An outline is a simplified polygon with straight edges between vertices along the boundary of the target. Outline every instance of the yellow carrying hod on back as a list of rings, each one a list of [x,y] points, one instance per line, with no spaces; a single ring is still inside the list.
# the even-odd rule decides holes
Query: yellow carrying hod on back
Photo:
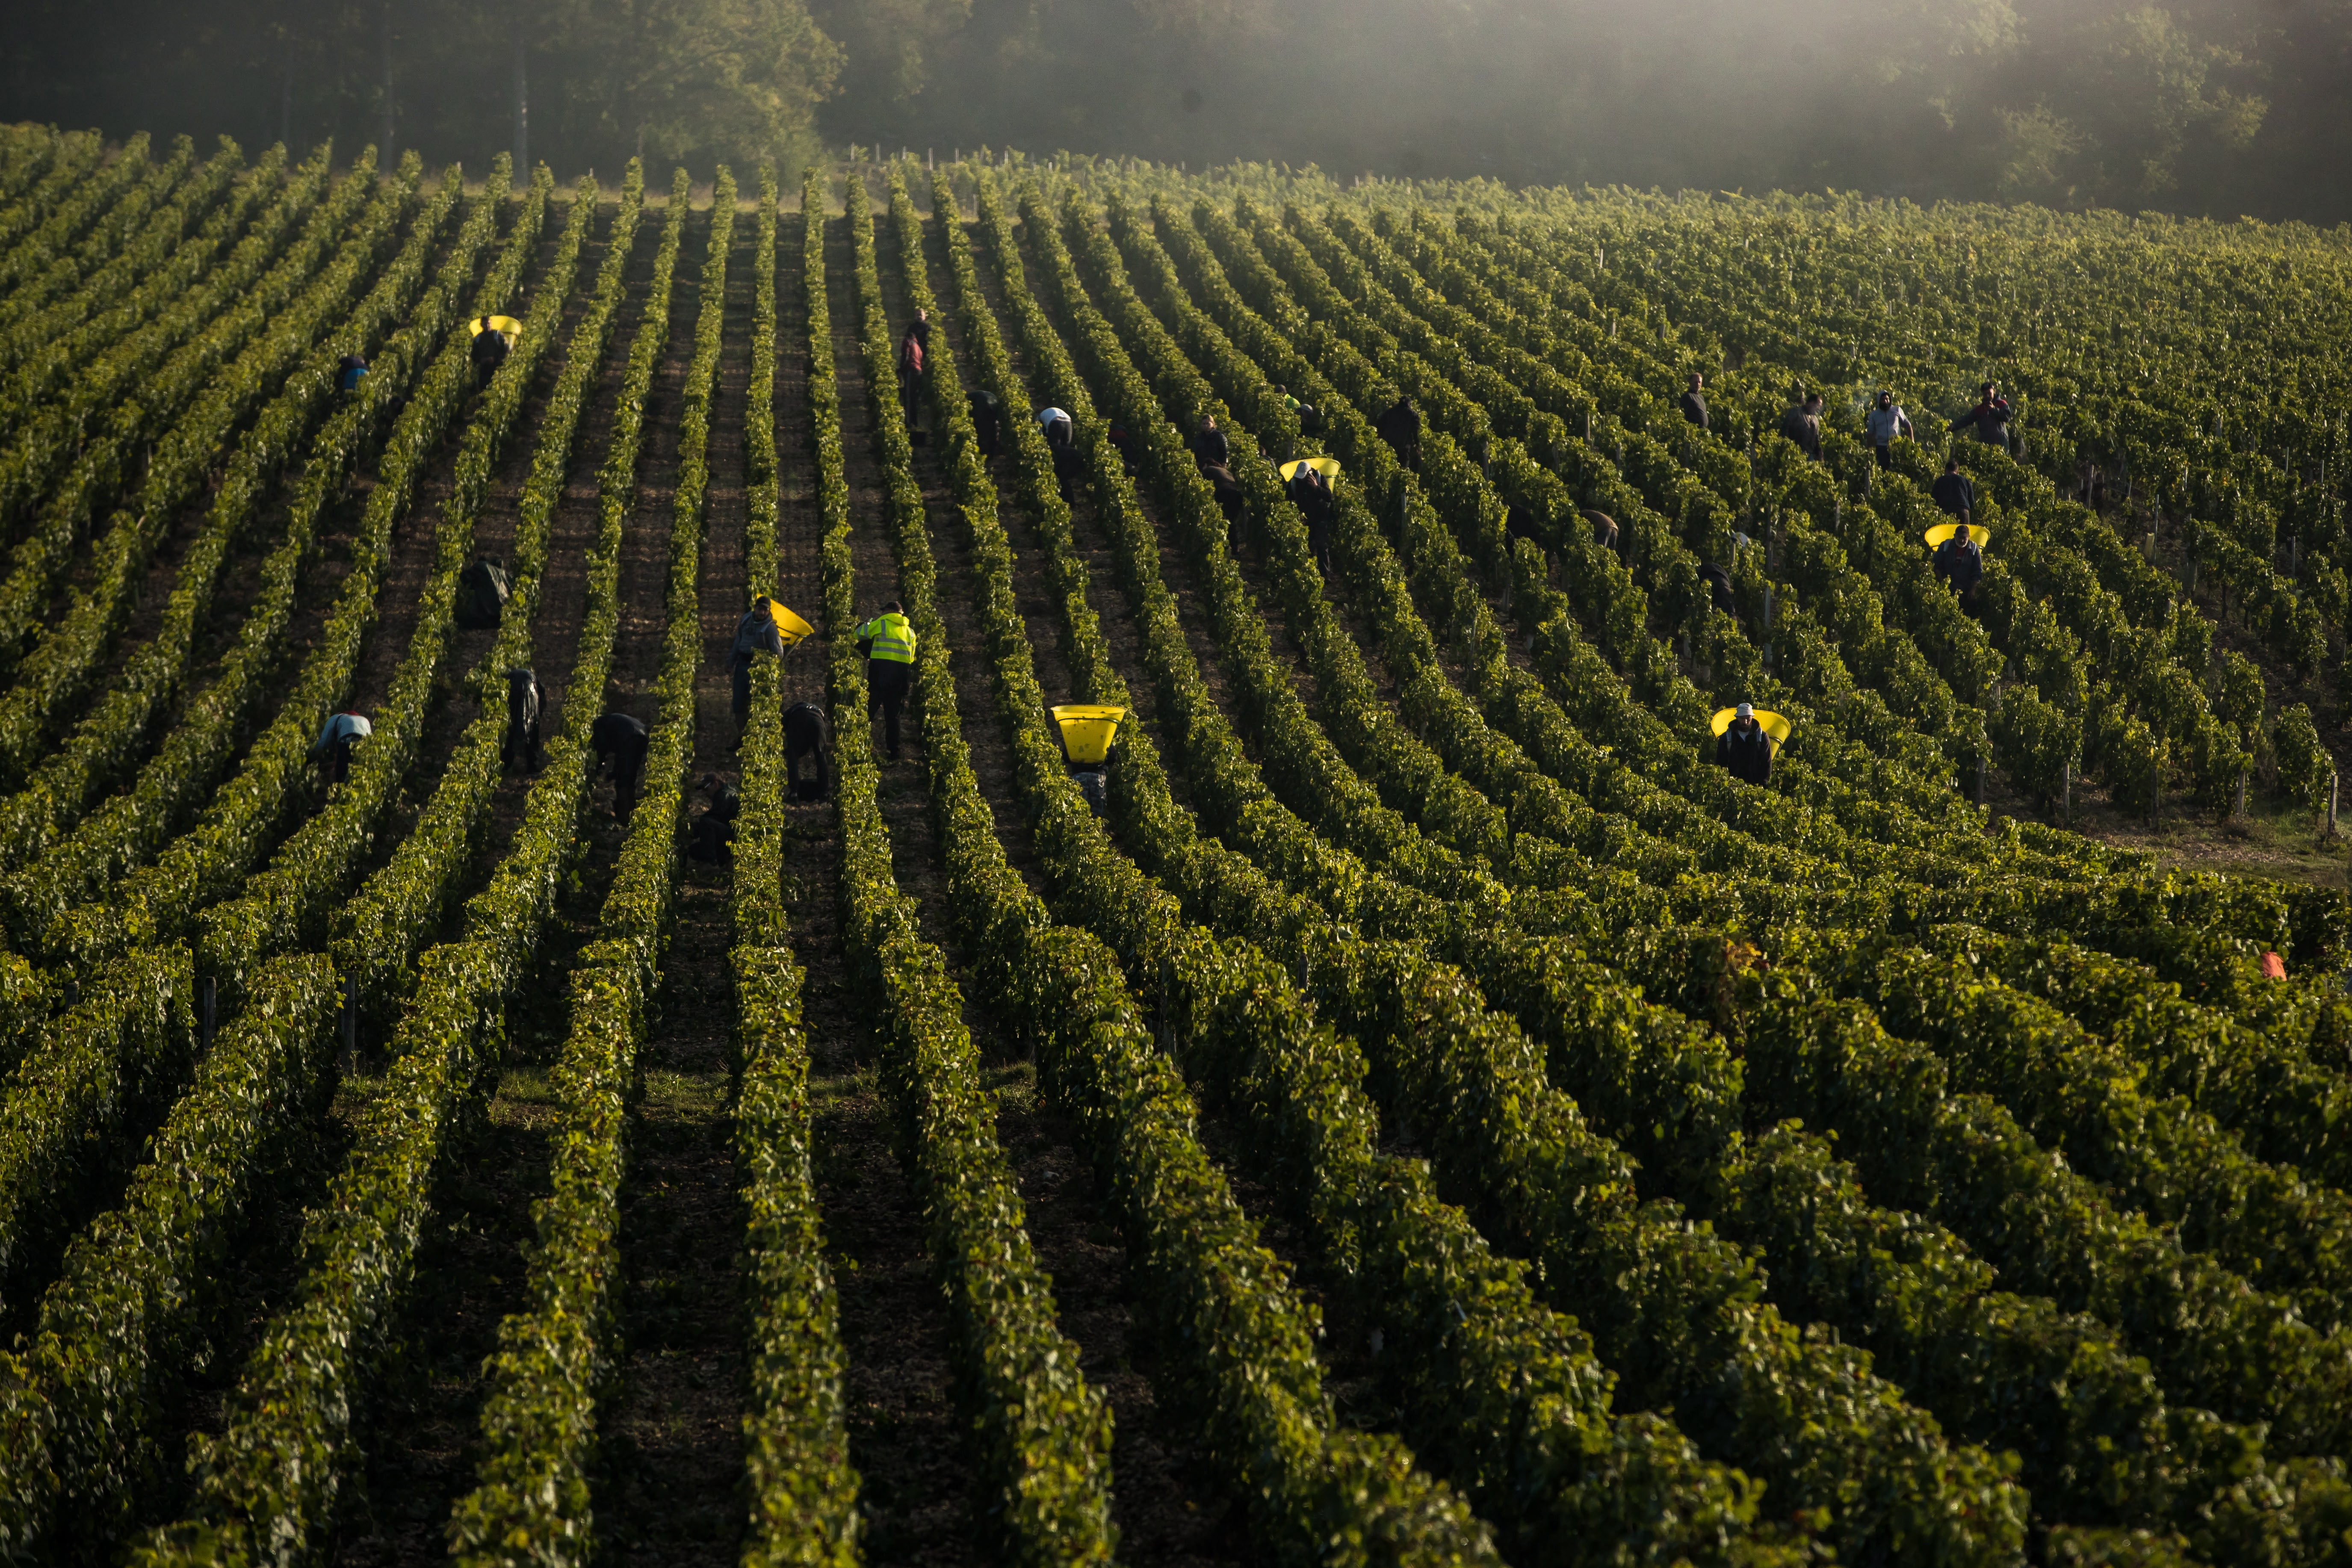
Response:
[[[1278,467],[1278,473],[1285,481],[1291,480],[1301,467],[1311,468],[1328,479],[1336,479],[1342,472],[1342,466],[1339,459],[1329,457],[1314,457],[1284,463]]]
[[[1124,707],[1098,705],[1062,705],[1051,710],[1062,735],[1066,753],[1073,763],[1090,764],[1105,762],[1118,724],[1128,711]]]
[[[1937,550],[1952,539],[1959,527],[1966,526],[1969,529],[1970,541],[1981,549],[1989,543],[1990,530],[1984,524],[1972,521],[1964,525],[1955,521],[1937,525],[1926,531],[1923,537],[1930,551]]]
[[[769,605],[772,617],[777,626],[783,647],[788,651],[800,641],[814,634],[814,627],[795,613],[781,604],[772,599]]]
[[[478,336],[485,329],[496,331],[508,339],[510,344],[519,336],[522,327],[522,321],[510,316],[495,315],[485,318],[475,318],[469,323],[469,336]]]
[[[1764,730],[1776,749],[1786,742],[1793,728],[1791,721],[1778,713],[1762,710],[1754,710],[1752,716]],[[1712,732],[1717,736],[1723,735],[1738,717],[1735,707],[1719,710],[1711,717]]]

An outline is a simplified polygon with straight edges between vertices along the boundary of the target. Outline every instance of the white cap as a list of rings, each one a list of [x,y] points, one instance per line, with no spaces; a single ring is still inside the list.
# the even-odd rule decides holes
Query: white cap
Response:
[[[1739,719],[1746,719],[1752,718],[1754,710],[1751,703],[1744,701],[1737,705],[1736,717]]]

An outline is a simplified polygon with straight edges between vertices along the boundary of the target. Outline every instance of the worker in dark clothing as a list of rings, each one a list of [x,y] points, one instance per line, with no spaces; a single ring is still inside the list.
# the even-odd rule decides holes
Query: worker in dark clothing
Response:
[[[1982,553],[1967,523],[1961,523],[1956,529],[1953,536],[1938,548],[1934,556],[1933,568],[1938,578],[1948,583],[1958,597],[1965,611],[1975,614],[1975,593],[1983,574]]]
[[[911,687],[917,647],[916,633],[898,600],[887,603],[882,613],[856,629],[855,636],[860,651],[866,656],[869,693],[869,722],[877,710],[884,716],[888,757],[896,761],[899,752],[901,710]]]
[[[1877,395],[1874,406],[1865,416],[1865,426],[1878,469],[1891,470],[1893,442],[1897,438],[1914,438],[1916,432],[1904,409],[1895,403],[1891,391],[1882,389]]]
[[[1811,458],[1820,461],[1822,452],[1821,416],[1824,401],[1819,392],[1808,392],[1802,402],[1786,411],[1780,426],[1780,434],[1795,444]]]
[[[1978,441],[2010,450],[2011,446],[2010,428],[2012,414],[2011,406],[2007,399],[2000,396],[1995,383],[1982,384],[1979,403],[1967,413],[1951,422],[1949,429],[1954,432],[1973,428]]]
[[[1375,420],[1375,431],[1391,448],[1401,462],[1409,468],[1418,471],[1420,465],[1420,443],[1422,432],[1422,416],[1409,396],[1402,396]]]
[[[476,373],[478,387],[488,388],[499,369],[507,362],[511,347],[503,332],[489,325],[489,318],[482,318],[469,347],[469,362]]]
[[[1118,456],[1125,474],[1130,478],[1139,472],[1132,435],[1123,425],[1115,422],[1108,426],[1107,438]]]
[[[1049,406],[1036,412],[1035,418],[1049,448],[1075,447],[1075,428],[1071,415],[1058,407]]]
[[[541,746],[541,721],[544,704],[542,692],[531,669],[519,668],[508,671],[507,724],[501,742],[501,769],[536,774],[543,765]]]
[[[625,824],[633,814],[649,744],[647,731],[640,721],[615,710],[601,714],[591,725],[590,742],[597,759],[598,773],[609,763],[614,779],[614,816]]]
[[[1213,416],[1204,413],[1200,417],[1192,445],[1196,459],[1202,468],[1230,468],[1230,439],[1216,426]]]
[[[1288,489],[1289,498],[1298,509],[1307,530],[1309,549],[1319,573],[1328,584],[1332,574],[1330,546],[1337,506],[1327,477],[1310,464],[1302,462],[1294,471]]]
[[[823,710],[813,703],[799,702],[787,709],[782,716],[787,788],[798,799],[825,799],[830,788],[829,754],[831,740],[830,726]],[[803,781],[800,776],[800,764],[804,758],[812,762],[813,778]]]
[[[1718,739],[1716,761],[1736,778],[1760,786],[1768,783],[1773,748],[1769,735],[1755,719],[1750,702],[1738,703],[1734,721]]]
[[[1528,540],[1541,547],[1549,542],[1534,509],[1516,501],[1507,509],[1505,524],[1507,538],[1514,541],[1523,539]]]
[[[740,793],[735,785],[721,779],[717,773],[705,774],[698,786],[709,800],[706,809],[695,818],[690,832],[689,854],[693,858],[705,861],[724,861],[731,855],[731,843],[740,806]]]
[[[993,391],[983,388],[973,394],[971,411],[979,449],[985,459],[994,459],[1001,452],[1004,429],[1003,402]]]
[[[750,672],[752,658],[764,653],[782,658],[785,650],[770,596],[761,594],[740,618],[730,649],[732,713],[740,734],[750,715]]]
[[[475,630],[495,629],[501,623],[503,607],[510,593],[510,584],[499,559],[486,555],[470,563],[460,574],[454,616],[459,629]]]
[[[931,325],[929,321],[928,309],[919,307],[916,311],[915,318],[908,330],[910,334],[928,355],[930,345]]]
[[[355,353],[342,355],[338,363],[336,385],[339,393],[349,395],[357,391],[371,368],[366,359]]]
[[[310,758],[321,763],[328,784],[341,784],[348,778],[351,754],[357,742],[372,735],[372,724],[364,716],[348,711],[330,715],[310,751]]]
[[[1965,522],[1972,518],[1974,511],[1973,486],[1968,477],[1960,472],[1957,458],[1947,458],[1942,475],[1933,483],[1931,493],[1936,505],[1945,513]]]
[[[1199,471],[1212,485],[1214,501],[1226,523],[1228,550],[1237,554],[1240,549],[1239,530],[1245,512],[1245,492],[1235,476],[1225,467],[1202,464]]]
[[[1704,381],[1702,374],[1695,373],[1690,375],[1687,388],[1679,400],[1680,412],[1687,423],[1705,432],[1710,428],[1710,414],[1703,395]]]
[[[1708,561],[1699,567],[1699,576],[1706,585],[1714,608],[1726,615],[1737,618],[1738,607],[1731,579],[1725,567]]]
[[[914,328],[910,327],[899,345],[897,364],[897,374],[904,420],[911,437],[919,425],[926,360],[925,347]]]

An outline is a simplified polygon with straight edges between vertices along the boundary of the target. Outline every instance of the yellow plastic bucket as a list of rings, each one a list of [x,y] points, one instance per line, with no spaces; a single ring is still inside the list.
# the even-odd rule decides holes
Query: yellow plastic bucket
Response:
[[[1301,467],[1311,468],[1321,474],[1328,479],[1336,479],[1342,472],[1342,466],[1339,459],[1329,457],[1316,457],[1285,463],[1278,467],[1278,472],[1285,481],[1291,480]]]
[[[1778,713],[1762,710],[1755,710],[1752,716],[1765,731],[1776,748],[1786,743],[1793,727],[1790,721]],[[1712,732],[1718,737],[1725,733],[1737,718],[1736,706],[1717,710],[1711,719]]]
[[[1118,727],[1127,711],[1122,706],[1064,705],[1050,710],[1061,731],[1066,752],[1072,763],[1089,764],[1105,762]]]
[[[1938,549],[1952,539],[1960,524],[1956,521],[1937,525],[1925,531],[1923,537],[1930,551]],[[1983,524],[1972,521],[1967,525],[1970,531],[1970,541],[1978,545],[1980,550],[1989,543],[1990,530]]]
[[[478,336],[483,330],[494,330],[512,341],[521,331],[522,321],[510,316],[496,315],[486,318],[475,318],[469,323],[469,336]]]
[[[814,634],[814,627],[792,610],[772,600],[769,603],[771,614],[778,628],[784,648],[788,650],[804,638]]]

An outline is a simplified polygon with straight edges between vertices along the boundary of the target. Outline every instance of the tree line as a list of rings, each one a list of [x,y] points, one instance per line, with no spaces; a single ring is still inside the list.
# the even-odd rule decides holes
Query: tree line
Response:
[[[1840,188],[1878,195],[2337,221],[2352,212],[2352,15],[2348,0],[2227,0],[2198,8],[2155,0],[234,0],[194,8],[145,0],[21,0],[0,44],[0,117],[127,130],[225,132],[252,142],[335,134],[472,160],[510,145],[573,173],[644,153],[656,159],[775,158],[790,167],[824,145],[951,150],[987,144],[1139,155],[1196,166],[1239,158],[1313,163],[1334,173],[1748,190]]]

